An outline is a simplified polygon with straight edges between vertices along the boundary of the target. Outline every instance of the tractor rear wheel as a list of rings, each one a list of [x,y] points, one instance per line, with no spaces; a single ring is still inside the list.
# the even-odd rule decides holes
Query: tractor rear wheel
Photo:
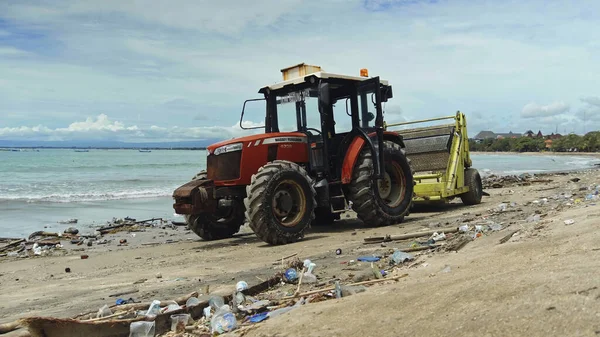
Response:
[[[403,149],[397,144],[389,141],[384,141],[384,158],[385,162],[384,173],[384,179],[379,180],[375,179],[373,157],[369,147],[364,147],[358,157],[353,173],[351,182],[347,189],[348,198],[353,202],[352,208],[357,213],[357,217],[369,226],[384,226],[402,222],[412,206],[413,190],[413,177],[409,161]]]
[[[303,238],[305,231],[309,227],[315,216],[314,211],[316,204],[316,193],[313,187],[313,181],[302,167],[292,162],[277,160],[263,166],[252,176],[251,183],[247,188],[247,196],[244,201],[246,210],[246,215],[249,225],[260,239],[272,245],[277,245],[295,242]]]
[[[237,233],[245,221],[243,206],[238,202],[234,202],[230,211],[222,217],[211,213],[204,213],[184,216],[186,222],[191,230],[206,241],[218,240],[232,237],[233,235]],[[207,179],[206,171],[202,171],[191,178],[194,180]]]
[[[483,193],[482,184],[481,178],[479,173],[476,169],[471,168],[464,170],[464,184],[469,187],[469,191],[459,196],[464,204],[467,205],[475,205],[480,203],[482,198]]]

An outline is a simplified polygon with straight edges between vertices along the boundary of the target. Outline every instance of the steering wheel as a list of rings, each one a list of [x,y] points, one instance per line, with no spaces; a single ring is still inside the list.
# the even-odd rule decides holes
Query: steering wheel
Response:
[[[321,135],[321,131],[318,130],[314,128],[307,128],[307,130],[311,130],[314,131],[319,135]]]

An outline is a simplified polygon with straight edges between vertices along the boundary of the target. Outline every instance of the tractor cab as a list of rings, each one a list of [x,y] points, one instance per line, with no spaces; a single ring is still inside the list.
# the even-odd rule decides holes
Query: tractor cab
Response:
[[[383,156],[379,151],[379,142],[383,140],[384,128],[382,104],[392,97],[392,88],[388,82],[377,77],[369,78],[366,68],[361,70],[361,77],[334,74],[321,71],[320,67],[301,64],[281,70],[285,81],[261,88],[258,93],[263,94],[266,105],[265,123],[264,127],[265,133],[298,132],[305,134],[307,138],[307,149],[309,154],[307,167],[310,172],[320,177],[324,177],[331,181],[341,180],[341,168],[339,164],[352,140],[356,137],[362,137],[373,150],[377,159],[376,170],[379,175]],[[239,125],[243,129],[243,110]],[[308,73],[312,70],[317,72]]]

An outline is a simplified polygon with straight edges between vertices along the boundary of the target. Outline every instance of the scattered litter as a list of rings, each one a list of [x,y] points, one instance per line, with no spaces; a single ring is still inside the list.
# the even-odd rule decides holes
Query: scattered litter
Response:
[[[293,282],[297,280],[298,276],[296,269],[292,268],[290,268],[286,270],[284,274],[285,279],[289,282]]]
[[[395,265],[401,264],[407,261],[413,260],[414,258],[412,255],[398,250],[393,253],[393,254],[390,261],[390,264]]]
[[[106,305],[105,305],[99,309],[97,314],[96,317],[96,318],[100,318],[112,315],[113,314],[110,308]]]
[[[430,240],[433,240],[434,242],[434,243],[438,241],[442,241],[446,239],[446,235],[443,232],[439,233],[435,232],[435,234],[434,232],[430,238]]]
[[[200,304],[200,300],[196,297],[190,297],[186,302],[185,306],[187,307],[191,307],[196,306],[199,304]]]
[[[231,311],[228,305],[223,305],[214,314],[211,319],[211,329],[212,333],[222,334],[231,331],[235,330],[237,327],[237,320],[235,316]]]
[[[247,282],[243,281],[239,281],[236,285],[236,290],[239,292],[243,291],[248,289],[248,285]]]
[[[262,313],[256,314],[248,318],[248,321],[252,323],[258,323],[265,320],[269,317],[268,314],[270,313],[266,312],[264,312]]]
[[[342,254],[342,250],[339,248],[337,248],[335,253],[337,254],[335,255],[341,255]]]
[[[380,261],[380,257],[370,256],[360,256],[362,257],[358,257],[357,260],[363,262],[376,262]]]
[[[190,315],[188,314],[178,314],[176,315],[172,315],[170,316],[171,322],[171,331],[179,333],[181,333],[185,332],[185,328],[187,325],[190,319]]]
[[[153,300],[150,306],[145,315],[148,317],[156,316],[159,314],[160,314],[161,309],[160,304],[161,302],[157,300]]]
[[[575,223],[576,222],[572,219],[568,219],[564,221],[564,224],[567,225],[571,225]]]
[[[155,335],[155,322],[153,321],[138,321],[136,322],[132,322],[130,325],[130,333],[129,337],[154,337]]]
[[[452,269],[449,265],[446,265],[441,271],[441,272],[445,273],[449,273],[453,270]]]

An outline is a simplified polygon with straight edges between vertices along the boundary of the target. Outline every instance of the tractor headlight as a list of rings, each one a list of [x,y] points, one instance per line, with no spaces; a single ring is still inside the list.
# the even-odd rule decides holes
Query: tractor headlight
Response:
[[[243,146],[243,143],[235,143],[233,144],[225,145],[218,148],[214,150],[214,155],[218,155],[230,152],[238,151],[242,150]]]

